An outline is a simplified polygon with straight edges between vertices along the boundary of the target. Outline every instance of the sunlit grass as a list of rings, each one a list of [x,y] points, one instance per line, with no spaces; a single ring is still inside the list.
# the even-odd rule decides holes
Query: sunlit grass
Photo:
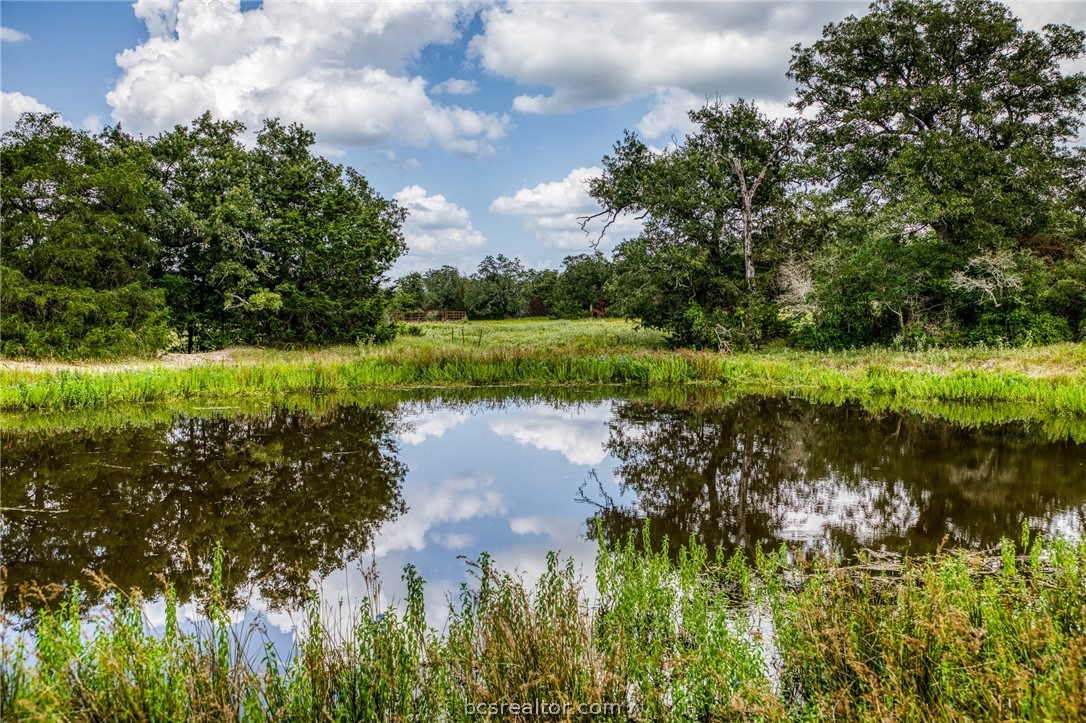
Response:
[[[807,396],[828,394],[869,403],[887,399],[945,403],[1029,405],[1044,414],[1086,416],[1086,345],[1063,344],[1029,350],[957,350],[908,354],[877,350],[822,354],[787,351],[726,355],[713,352],[663,349],[661,336],[620,320],[521,321],[424,324],[422,336],[402,336],[389,346],[334,347],[320,350],[232,350],[229,359],[191,365],[172,357],[169,364],[140,364],[57,369],[13,368],[0,371],[0,410],[45,410],[176,401],[216,397],[253,397],[418,387],[639,385],[644,386],[707,385],[754,393],[782,392]]]

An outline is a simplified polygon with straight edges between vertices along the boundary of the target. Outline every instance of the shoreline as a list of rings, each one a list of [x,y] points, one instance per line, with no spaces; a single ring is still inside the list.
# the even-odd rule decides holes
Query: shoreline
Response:
[[[1086,417],[1086,344],[1062,344],[1031,348],[997,349],[954,349],[914,352],[872,349],[842,352],[810,352],[779,349],[729,355],[708,351],[666,350],[661,336],[620,320],[520,321],[418,325],[419,336],[402,336],[386,347],[343,346],[312,350],[281,350],[244,347],[192,354],[171,354],[159,359],[75,362],[39,362],[0,360],[0,412],[44,412],[108,407],[123,404],[173,403],[210,398],[255,398],[302,394],[347,393],[387,389],[523,387],[717,387],[740,393],[781,393],[859,401],[888,400],[913,403],[1013,404],[1027,406],[1042,414]]]

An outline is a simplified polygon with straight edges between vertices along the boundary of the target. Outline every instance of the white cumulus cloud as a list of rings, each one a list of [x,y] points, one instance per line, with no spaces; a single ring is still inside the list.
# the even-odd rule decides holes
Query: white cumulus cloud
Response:
[[[403,428],[398,436],[405,443],[411,445],[417,445],[431,438],[440,438],[448,431],[464,423],[469,417],[468,413],[441,409],[435,410],[421,410],[405,414],[403,418]]]
[[[0,26],[0,41],[5,42],[21,42],[30,39],[30,36],[24,32],[8,27]]]
[[[816,40],[825,21],[842,17],[849,12],[862,12],[865,5],[830,3],[691,3],[641,2],[637,3],[508,3],[484,10],[485,31],[471,40],[470,51],[484,69],[522,83],[547,87],[550,92],[515,97],[512,108],[524,113],[563,113],[590,106],[623,102],[637,97],[656,96],[656,105],[641,122],[645,134],[655,136],[669,130],[681,130],[686,116],[673,110],[676,103],[696,100],[686,108],[700,106],[707,95],[786,100],[793,88],[785,76],[793,43]]]
[[[478,92],[480,88],[474,81],[457,78],[449,78],[449,79],[434,86],[431,91],[435,94],[464,95],[469,95]]]
[[[0,104],[0,132],[6,132],[13,129],[20,116],[25,112],[44,113],[51,113],[55,111],[35,98],[20,92],[3,92]]]
[[[464,536],[448,538],[446,530],[437,529],[443,524],[468,521],[503,514],[507,508],[502,493],[492,488],[493,479],[484,475],[466,475],[461,477],[444,480],[434,488],[423,485],[416,485],[405,490],[408,512],[383,526],[377,535],[374,547],[378,557],[397,550],[424,550],[430,538],[448,547],[466,543]]]
[[[134,12],[146,24],[150,38],[116,57],[123,74],[107,97],[114,119],[139,132],[151,132],[189,121],[207,109],[218,117],[234,118],[254,128],[266,116],[301,123],[316,131],[322,144],[357,146],[395,141],[420,146],[435,143],[446,149],[469,155],[484,155],[493,151],[493,143],[506,133],[507,117],[434,102],[427,93],[427,81],[408,72],[407,66],[426,45],[446,43],[456,38],[467,7],[460,3],[265,2],[261,7],[242,11],[237,0],[182,1],[138,0]]]
[[[447,200],[442,194],[430,195],[425,188],[417,185],[410,185],[393,195],[394,200],[407,209],[409,214],[403,230],[411,256],[429,258],[444,254],[463,251],[483,246],[486,242],[485,236],[472,225],[469,210]]]
[[[587,193],[587,182],[603,173],[602,169],[596,166],[575,168],[560,181],[542,182],[531,188],[522,188],[511,195],[501,196],[493,200],[490,206],[490,212],[520,218],[525,226],[545,247],[588,252],[590,243],[598,237],[601,223],[590,224],[587,234],[581,227],[580,218],[593,215],[602,209]],[[608,239],[635,235],[640,232],[641,222],[624,216],[608,229]]]
[[[496,434],[514,439],[518,443],[530,445],[538,449],[559,452],[570,462],[579,465],[597,465],[607,457],[606,446],[609,436],[608,422],[611,417],[610,408],[606,405],[587,407],[572,413],[544,405],[538,405],[517,410],[509,415],[497,418],[490,422],[490,428]]]

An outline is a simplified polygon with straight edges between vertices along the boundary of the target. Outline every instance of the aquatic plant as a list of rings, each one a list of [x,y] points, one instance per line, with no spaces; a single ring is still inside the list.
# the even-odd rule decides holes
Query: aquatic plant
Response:
[[[5,638],[0,673],[0,703],[5,719],[268,720],[468,720],[509,718],[512,705],[529,705],[527,720],[971,720],[1078,720],[1086,713],[1086,543],[1058,539],[1044,544],[1024,531],[1021,549],[1008,540],[993,555],[959,550],[914,559],[877,555],[846,565],[822,558],[807,560],[784,551],[726,559],[691,540],[672,563],[664,544],[650,544],[647,531],[612,548],[601,544],[596,563],[597,592],[588,593],[574,566],[551,553],[538,583],[498,570],[486,555],[470,565],[476,584],[463,586],[442,632],[428,626],[423,606],[425,583],[410,565],[404,572],[408,595],[401,606],[377,608],[379,579],[369,575],[369,601],[345,635],[323,623],[316,597],[293,656],[282,659],[268,643],[259,658],[251,653],[260,630],[230,624],[220,596],[222,555],[219,551],[202,604],[207,620],[192,633],[178,628],[176,597],[167,591],[165,628],[153,631],[142,617],[143,601],[119,591],[90,630],[80,616],[78,588],[52,609],[38,614],[32,640]]]

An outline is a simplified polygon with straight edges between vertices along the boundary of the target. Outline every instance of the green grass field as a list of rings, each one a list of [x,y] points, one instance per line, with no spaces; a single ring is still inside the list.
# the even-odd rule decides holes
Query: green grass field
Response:
[[[517,321],[419,324],[421,335],[403,335],[388,346],[342,346],[313,350],[276,350],[245,348],[192,356],[173,354],[159,360],[59,365],[7,362],[0,373],[0,411],[40,411],[124,404],[157,403],[216,397],[254,397],[422,387],[643,385],[647,386],[710,386],[755,393],[785,393],[878,403],[893,400],[921,403],[996,403],[1027,406],[1040,415],[1086,416],[1086,344],[1065,344],[1029,349],[983,350],[975,349],[906,353],[877,350],[834,353],[801,352],[783,349],[733,355],[714,352],[665,349],[663,336],[621,320]]]

